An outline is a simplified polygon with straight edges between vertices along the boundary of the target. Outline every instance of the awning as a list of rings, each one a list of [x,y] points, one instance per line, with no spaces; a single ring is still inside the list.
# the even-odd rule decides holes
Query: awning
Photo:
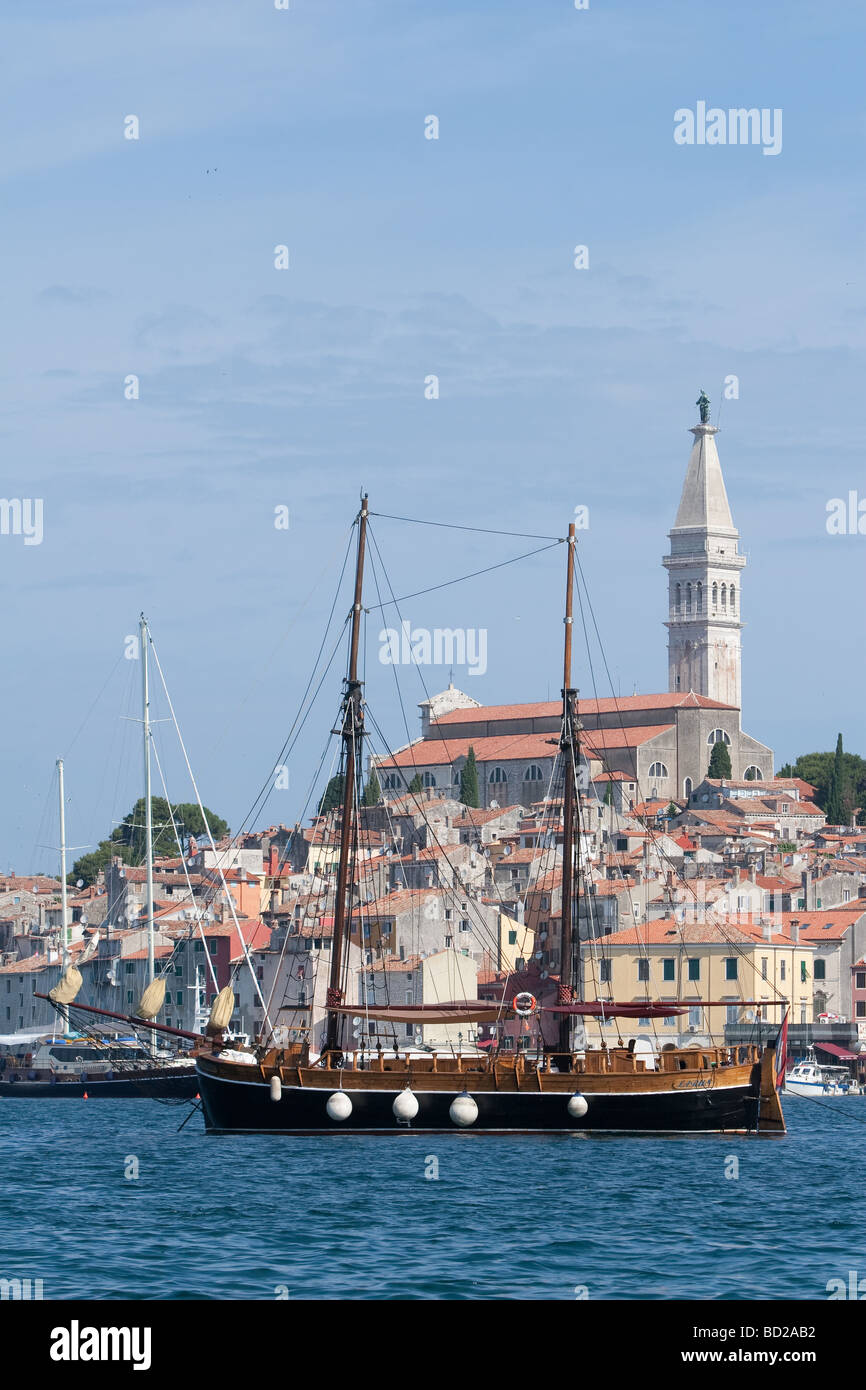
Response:
[[[430,1005],[389,1005],[373,1007],[342,1005],[332,1008],[331,1012],[377,1022],[393,1023],[398,1022],[425,1024],[439,1023],[448,1024],[457,1024],[470,1022],[489,1023],[500,1021],[507,1010],[507,1006],[486,1001],[473,1000]]]
[[[854,1061],[859,1060],[859,1054],[853,1052],[838,1045],[815,1041],[814,1044],[815,1049],[828,1053],[844,1061]],[[864,1054],[864,1060],[866,1060],[866,1054]]]
[[[688,1007],[679,1007],[674,1004],[595,1003],[577,1003],[569,1005],[547,1006],[544,1011],[550,1013],[586,1016],[601,1018],[626,1017],[651,1018],[666,1017],[688,1013]]]

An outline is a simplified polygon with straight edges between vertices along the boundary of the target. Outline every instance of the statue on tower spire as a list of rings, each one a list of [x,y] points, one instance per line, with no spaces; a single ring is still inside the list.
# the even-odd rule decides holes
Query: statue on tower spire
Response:
[[[700,418],[701,424],[708,424],[710,417],[710,401],[702,387],[700,395],[696,403],[700,410]]]

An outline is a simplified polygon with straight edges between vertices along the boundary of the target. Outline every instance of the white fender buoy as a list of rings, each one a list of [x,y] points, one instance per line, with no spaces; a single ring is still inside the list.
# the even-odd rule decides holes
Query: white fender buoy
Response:
[[[579,1092],[575,1092],[569,1099],[567,1107],[569,1116],[575,1119],[579,1119],[585,1116],[588,1110],[588,1103],[585,1097]]]
[[[332,1094],[327,1101],[326,1110],[329,1118],[335,1121],[342,1121],[349,1117],[353,1109],[350,1097],[343,1091],[339,1091]]]
[[[469,1093],[465,1092],[455,1098],[450,1107],[449,1114],[453,1122],[460,1127],[467,1127],[473,1124],[478,1116],[478,1108],[476,1103]]]
[[[277,1073],[270,1078],[270,1097],[272,1101],[278,1102],[281,1100],[282,1088],[281,1078]]]
[[[393,1102],[392,1108],[395,1118],[401,1121],[411,1121],[419,1112],[419,1101],[408,1085],[396,1097]]]

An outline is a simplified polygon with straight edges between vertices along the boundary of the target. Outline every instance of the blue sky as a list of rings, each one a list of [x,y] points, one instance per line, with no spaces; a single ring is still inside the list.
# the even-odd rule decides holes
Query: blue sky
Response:
[[[826,500],[866,489],[861,411],[866,303],[862,265],[864,115],[861,74],[866,13],[856,3],[766,5],[597,0],[578,13],[570,0],[293,0],[287,13],[265,0],[78,5],[0,7],[8,66],[0,101],[4,226],[0,419],[5,497],[44,499],[43,544],[0,535],[0,572],[5,594],[0,695],[4,717],[0,868],[48,867],[58,832],[50,785],[55,757],[66,756],[70,843],[95,844],[140,793],[136,726],[126,721],[139,675],[121,655],[141,608],[148,614],[205,801],[237,827],[275,759],[308,677],[361,485],[378,511],[560,535],[578,503],[591,508],[581,551],[615,686],[625,693],[665,688],[666,577],[660,563],[680,493],[699,388],[711,395],[715,420],[725,376],[739,376],[740,398],[723,402],[719,448],[744,553],[744,727],[785,758],[835,741],[866,754],[862,617],[866,538],[826,535]],[[544,698],[559,686],[561,551],[407,604],[414,625],[487,629],[488,671],[454,681],[483,702]],[[377,523],[375,531],[399,594],[520,553],[522,542]],[[674,111],[697,104],[783,109],[783,150],[675,145]],[[337,682],[326,686],[290,766],[290,788],[272,795],[258,823],[295,820],[334,716]],[[378,665],[372,625],[367,695],[391,741],[404,738],[390,671]],[[176,800],[190,796],[163,726],[164,756]],[[424,692],[412,671],[403,680],[410,710]],[[274,270],[275,245],[289,245],[290,270]],[[589,270],[573,269],[572,248],[589,246]],[[440,399],[424,400],[424,377],[440,376]],[[291,507],[289,531],[272,526],[277,505]],[[124,400],[124,377],[140,377],[140,399]],[[140,118],[140,140],[122,138],[127,115]],[[447,670],[424,671],[429,690],[447,684]],[[424,139],[426,115],[439,116],[440,139]],[[590,694],[592,678],[579,654],[578,683]]]

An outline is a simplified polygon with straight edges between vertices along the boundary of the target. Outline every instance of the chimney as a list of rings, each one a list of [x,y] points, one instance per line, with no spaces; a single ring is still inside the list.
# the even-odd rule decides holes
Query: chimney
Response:
[[[278,873],[278,852],[277,847],[272,845],[269,850],[269,856],[268,873],[270,877],[276,877]]]
[[[793,943],[798,944],[800,927],[799,920],[791,918],[789,925],[789,931],[790,937]]]
[[[734,887],[739,887],[741,875],[739,867],[735,867],[733,871],[733,883]]]
[[[756,866],[754,862],[752,862],[749,867],[748,874],[749,883],[756,884]]]
[[[763,939],[768,942],[771,941],[773,931],[772,922],[762,920],[761,926]]]

